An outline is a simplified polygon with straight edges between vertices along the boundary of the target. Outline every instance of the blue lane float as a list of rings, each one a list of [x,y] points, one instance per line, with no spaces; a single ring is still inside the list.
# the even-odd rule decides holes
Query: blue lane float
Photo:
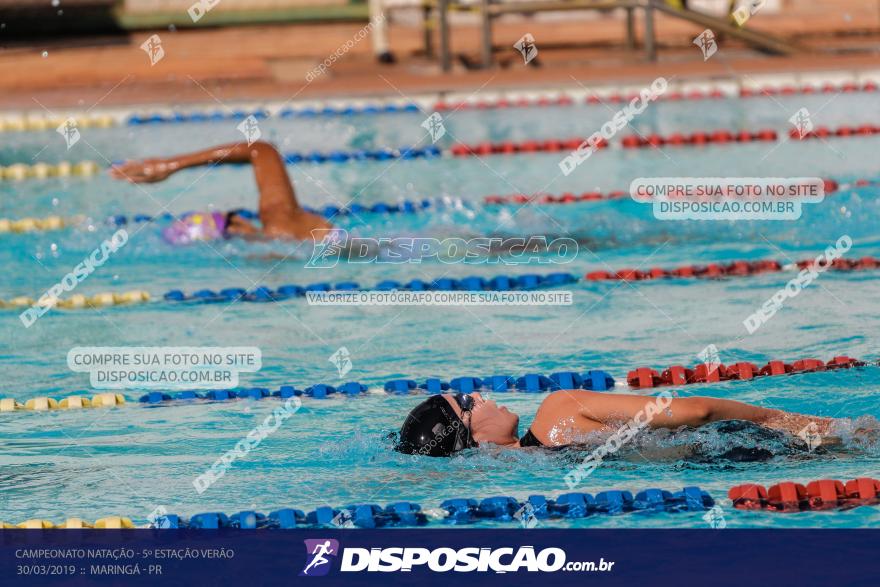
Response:
[[[235,301],[254,302],[259,303],[280,301],[307,296],[309,292],[350,291],[482,291],[490,292],[499,291],[544,289],[577,283],[580,279],[577,275],[565,272],[555,272],[548,274],[525,274],[517,276],[498,276],[488,279],[478,276],[471,276],[458,279],[444,278],[433,281],[413,280],[406,282],[387,280],[380,282],[371,288],[361,286],[355,282],[343,282],[335,284],[320,282],[305,285],[287,284],[274,289],[262,286],[249,290],[231,287],[218,290],[202,289],[188,294],[178,289],[170,290],[161,297],[168,302],[193,303],[229,303]]]
[[[325,152],[320,151],[300,152],[290,152],[282,155],[285,163],[290,164],[308,163],[313,164],[336,163],[345,163],[351,161],[387,161],[399,159],[405,159],[434,158],[439,157],[444,153],[440,148],[433,146],[422,148],[414,147],[384,148],[369,150],[337,150]]]
[[[460,279],[442,278],[432,281],[426,281],[417,279],[404,282],[385,280],[372,287],[363,287],[356,282],[347,281],[335,283],[321,282],[304,285],[290,284],[281,285],[275,289],[265,286],[259,286],[249,290],[238,287],[228,287],[217,290],[203,289],[188,293],[178,289],[168,291],[163,294],[141,290],[122,292],[100,292],[90,297],[76,296],[59,301],[58,306],[65,309],[73,309],[141,304],[182,304],[186,305],[247,302],[260,303],[272,303],[295,299],[302,299],[319,292],[334,292],[325,300],[330,303],[359,301],[359,295],[365,292],[417,292],[434,291],[443,292],[458,291],[475,293],[472,297],[486,303],[505,300],[498,293],[514,290],[525,291],[552,288],[579,282],[580,278],[572,273],[557,272],[545,275],[527,274],[516,276],[499,276],[489,279],[478,276],[465,277]],[[5,301],[0,298],[0,308],[13,308],[37,302],[25,297],[19,297]],[[391,299],[391,303],[407,303],[415,300]]]
[[[329,218],[368,214],[399,215],[417,214],[430,210],[452,209],[457,210],[476,210],[459,199],[427,199],[409,200],[405,199],[395,202],[381,202],[369,205],[353,204],[347,207],[343,207],[330,205],[319,208],[303,207],[304,210]],[[140,213],[128,215],[123,214],[113,215],[107,218],[107,223],[113,226],[123,226],[131,224],[139,224],[151,222],[171,222],[177,218],[183,217],[193,212],[184,212],[176,216],[170,213],[155,215],[144,214]],[[259,220],[259,215],[257,211],[244,208],[239,208],[225,212],[233,212],[248,220]]]
[[[406,146],[398,148],[359,149],[351,150],[318,151],[300,152],[296,151],[283,153],[281,156],[286,164],[290,165],[305,164],[320,164],[335,163],[339,164],[353,162],[406,160],[425,159],[432,159],[444,156],[452,156],[454,152],[448,149],[444,150],[432,145],[423,148],[414,146]],[[117,166],[123,164],[122,160],[111,161],[111,166]],[[250,164],[234,162],[227,165],[238,166],[245,166]]]
[[[372,528],[422,526],[432,523],[452,525],[463,525],[484,522],[515,522],[524,525],[560,520],[632,513],[665,513],[702,512],[714,506],[714,499],[699,487],[691,486],[675,492],[652,488],[633,493],[625,490],[607,490],[595,494],[583,493],[567,493],[551,499],[543,495],[531,495],[524,502],[508,496],[492,496],[481,500],[470,498],[454,498],[443,501],[438,508],[426,509],[414,502],[396,502],[383,507],[377,504],[359,504],[337,507],[322,506],[312,511],[290,508],[279,509],[266,514],[248,510],[229,515],[217,512],[199,513],[187,519],[173,514],[158,517],[151,524],[151,528],[162,529],[190,528],[199,529],[235,528],[240,529],[348,528]]]
[[[172,124],[179,123],[242,120],[252,116],[258,119],[266,119],[272,115],[269,110],[261,108],[247,110],[239,109],[227,111],[214,110],[210,111],[137,114],[133,114],[126,119],[125,124],[132,126],[159,124]],[[413,102],[396,104],[389,103],[357,105],[351,104],[336,106],[310,107],[306,106],[297,108],[289,107],[280,110],[273,115],[283,119],[358,115],[363,114],[391,114],[413,112],[421,112],[419,106]]]
[[[581,373],[568,371],[552,373],[549,377],[538,373],[531,373],[518,377],[507,375],[491,375],[484,377],[457,377],[448,381],[437,378],[429,378],[421,382],[411,379],[397,379],[389,380],[378,386],[391,395],[488,392],[503,393],[513,392],[544,393],[565,389],[582,389],[592,391],[606,391],[614,388],[615,380],[607,372],[600,370],[591,370]],[[301,388],[291,384],[283,385],[274,391],[259,387],[217,390],[198,392],[190,390],[173,393],[154,391],[141,396],[137,402],[150,405],[184,402],[198,400],[219,402],[242,399],[260,400],[268,398],[284,399],[301,396],[324,399],[334,395],[343,396],[356,396],[366,393],[370,387],[357,381],[339,385],[317,384]]]
[[[449,197],[445,198],[425,198],[417,200],[403,199],[393,202],[382,202],[366,205],[354,203],[347,207],[328,205],[319,208],[303,207],[307,211],[330,218],[369,214],[398,215],[440,211],[446,209],[456,211],[480,212],[483,208],[482,204]],[[613,195],[621,192],[610,192],[599,198],[593,198],[594,194],[588,193],[583,196],[590,196],[589,200],[576,199],[565,199],[565,196],[534,197],[518,194],[510,196],[486,196],[483,201],[494,206],[501,204],[523,205],[529,203],[545,204],[550,203],[575,203],[581,201],[614,200],[619,199]],[[175,215],[167,213],[152,215],[140,213],[128,215],[120,214],[107,217],[107,224],[118,226],[148,222],[169,222],[175,219]],[[841,179],[840,182],[827,178],[825,188],[826,194],[878,184],[878,180],[871,179],[849,180]],[[260,217],[256,211],[244,208],[236,208],[227,212],[234,212],[249,220],[256,220]],[[184,216],[193,212],[184,212],[178,216]]]

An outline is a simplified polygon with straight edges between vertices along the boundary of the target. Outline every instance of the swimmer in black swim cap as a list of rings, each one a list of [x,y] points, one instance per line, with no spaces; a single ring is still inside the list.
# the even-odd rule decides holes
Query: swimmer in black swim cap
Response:
[[[530,446],[559,447],[575,444],[590,433],[608,429],[633,420],[637,426],[674,429],[684,426],[696,427],[712,422],[726,420],[743,420],[796,435],[810,426],[811,433],[827,436],[833,419],[785,412],[729,400],[701,397],[673,398],[668,393],[652,396],[601,393],[581,390],[561,390],[549,394],[543,401],[529,430],[520,438],[518,434],[519,416],[491,400],[485,400],[480,393],[433,396],[416,406],[407,417],[401,429],[395,449],[402,453],[430,456],[449,456],[458,451],[485,443],[511,448],[521,448]]]
[[[475,401],[472,395],[458,394],[453,396],[449,395],[435,395],[416,406],[408,415],[402,426],[395,449],[402,453],[430,456],[448,456],[456,452],[476,445],[470,430],[472,411]]]

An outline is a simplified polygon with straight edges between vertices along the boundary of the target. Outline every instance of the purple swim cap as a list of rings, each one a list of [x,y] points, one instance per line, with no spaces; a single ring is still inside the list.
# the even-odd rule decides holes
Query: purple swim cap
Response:
[[[226,215],[219,212],[212,212],[208,213],[188,213],[163,230],[162,234],[164,239],[172,245],[186,245],[196,241],[216,240],[225,236],[226,224]]]

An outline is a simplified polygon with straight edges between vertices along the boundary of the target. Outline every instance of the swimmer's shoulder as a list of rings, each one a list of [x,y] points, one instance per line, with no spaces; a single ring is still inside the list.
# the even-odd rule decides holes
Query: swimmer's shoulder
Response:
[[[549,393],[542,402],[539,411],[544,410],[564,410],[568,413],[579,413],[583,408],[584,403],[593,392],[589,392],[582,390],[572,389],[574,390],[559,390]]]
[[[570,404],[571,400],[571,392],[567,390],[560,390],[548,394],[543,400],[538,410],[530,427],[530,430],[535,438],[545,447],[551,447],[555,444],[550,441],[549,434],[558,421],[566,414],[570,414],[572,409]]]
[[[574,426],[579,429],[583,427],[585,432],[595,426],[587,426],[588,420],[582,417],[586,404],[593,392],[581,390],[558,390],[548,394],[540,405],[530,429],[535,437],[546,447],[561,447],[566,445],[558,442],[560,434],[553,434],[555,441],[551,437],[551,432],[559,427],[563,422],[567,422],[567,427]]]

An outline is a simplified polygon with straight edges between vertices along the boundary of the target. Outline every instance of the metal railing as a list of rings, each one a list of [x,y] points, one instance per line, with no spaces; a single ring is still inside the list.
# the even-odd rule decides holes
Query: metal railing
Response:
[[[518,1],[478,0],[474,2],[463,2],[459,0],[437,0],[425,2],[426,33],[425,42],[428,55],[433,54],[429,20],[431,10],[437,11],[440,47],[439,56],[442,71],[450,71],[452,64],[449,12],[475,12],[480,16],[481,36],[481,63],[484,68],[492,67],[493,60],[492,20],[504,14],[532,14],[540,12],[624,9],[626,13],[625,27],[626,47],[634,50],[636,46],[635,12],[642,9],[644,16],[643,50],[646,61],[656,61],[655,9],[666,15],[711,28],[717,33],[725,34],[775,54],[788,54],[804,51],[795,45],[775,36],[737,26],[734,22],[695,11],[673,7],[660,0],[528,0]]]

